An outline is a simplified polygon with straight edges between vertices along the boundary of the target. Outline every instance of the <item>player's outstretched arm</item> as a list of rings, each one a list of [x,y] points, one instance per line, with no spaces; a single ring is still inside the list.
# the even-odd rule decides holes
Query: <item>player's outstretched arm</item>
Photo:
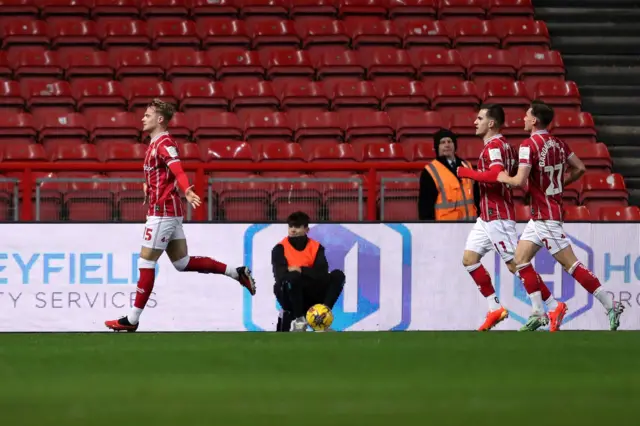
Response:
[[[563,184],[564,188],[565,187],[580,179],[586,172],[586,168],[584,164],[580,158],[574,153],[572,153],[567,160],[570,167],[568,171],[569,172],[565,177]]]
[[[504,171],[500,172],[497,178],[498,182],[504,183],[514,187],[523,187],[526,183],[530,174],[531,167],[527,165],[520,165],[517,173],[515,177],[511,177]]]
[[[480,172],[466,167],[458,167],[457,170],[458,177],[463,178],[468,178],[479,182],[486,183],[496,183],[498,182],[497,178],[500,173],[505,168],[501,165],[495,165],[488,170],[484,172]]]

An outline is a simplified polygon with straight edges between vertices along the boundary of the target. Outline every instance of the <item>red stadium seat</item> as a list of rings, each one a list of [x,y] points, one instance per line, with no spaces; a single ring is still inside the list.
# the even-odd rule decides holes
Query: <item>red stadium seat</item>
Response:
[[[91,10],[91,18],[100,21],[105,19],[114,18],[118,19],[123,17],[127,20],[134,20],[139,18],[138,0],[94,0],[92,9]]]
[[[143,19],[172,17],[173,18],[186,18],[189,14],[188,6],[186,0],[141,0],[140,7],[141,15]]]
[[[68,52],[62,59],[62,63],[65,70],[65,76],[67,80],[74,81],[83,78],[96,78],[104,80],[111,80],[114,76],[114,72],[109,63],[108,53],[99,51],[95,52],[83,52]]]
[[[265,52],[262,63],[266,71],[267,78],[273,81],[277,81],[283,79],[288,82],[293,79],[304,80],[313,80],[315,73],[311,60],[307,52],[300,50],[295,51],[289,50],[274,50]]]
[[[372,51],[360,52],[358,54],[359,63],[363,65],[367,70],[367,79],[389,78],[410,80],[414,79],[416,72],[411,62],[411,59],[406,50],[381,47]]]
[[[70,112],[74,110],[76,104],[72,94],[70,85],[65,81],[26,81],[21,84],[22,94],[26,101],[26,108],[30,110],[34,113],[44,108],[50,113],[59,112]]]
[[[98,161],[98,153],[95,145],[84,143],[86,144],[68,145],[61,145],[57,146],[51,157],[51,162],[76,161],[89,161],[94,162]]]
[[[242,129],[237,116],[233,113],[224,112],[220,113],[216,112],[214,113],[195,113],[189,114],[189,119],[194,139],[199,142],[202,139],[208,140],[215,139],[221,139],[225,140],[230,139],[242,139],[243,134]]]
[[[302,210],[308,213],[311,219],[316,221],[320,219],[320,215],[322,204],[322,189],[324,185],[316,180],[304,175],[302,175],[289,182],[276,182],[274,191],[272,195],[272,201],[275,212],[275,220],[281,221],[285,221],[290,214],[296,211]]]
[[[39,142],[44,143],[50,139],[64,138],[64,140],[74,140],[81,143],[87,140],[89,136],[87,128],[87,123],[84,116],[78,113],[70,113],[68,114],[44,114],[38,118],[38,132]]]
[[[160,64],[165,71],[166,78],[175,84],[187,82],[191,83],[196,81],[206,83],[215,78],[215,70],[212,66],[207,56],[202,52],[194,52],[182,49],[164,49],[159,52],[159,60]]]
[[[490,0],[488,8],[488,17],[493,19],[503,17],[515,17],[532,19],[534,15],[534,10],[531,0]]]
[[[91,139],[94,140],[101,138],[133,138],[138,139],[141,126],[140,118],[131,113],[125,112],[116,112],[109,114],[93,114],[88,121],[91,134]]]
[[[21,80],[26,78],[35,79],[61,79],[63,75],[63,70],[60,64],[58,54],[52,51],[45,51],[30,49],[21,49],[14,55],[9,55],[8,59],[13,63],[14,77]]]
[[[632,221],[636,222],[640,221],[640,208],[636,206],[614,206],[610,207],[601,207],[599,210],[599,219],[603,221],[609,222],[628,221]]]
[[[336,178],[340,178],[341,182],[331,182],[327,184],[324,192],[324,196],[327,220],[339,222],[356,221],[362,221],[364,217],[364,206],[366,205],[367,195],[365,190],[361,190],[366,184],[366,179],[361,175],[340,173],[338,176],[334,173],[331,177]]]
[[[81,222],[112,221],[113,217],[114,199],[110,183],[101,181],[105,176],[100,175],[89,176],[76,178],[76,180],[68,184],[68,189],[64,197],[65,206],[68,220],[74,222]],[[79,179],[91,179],[90,182],[79,181]]]
[[[556,136],[566,141],[577,140],[589,140],[596,143],[596,134],[595,125],[591,114],[584,112],[577,112],[557,111],[555,113],[555,117],[550,127],[551,132]]]
[[[516,142],[516,147],[519,147],[519,145],[522,141],[530,136],[530,132],[524,131],[524,117],[525,113],[521,111],[509,111],[505,108],[505,122],[500,132],[512,142]]]
[[[3,159],[2,157],[3,162],[25,162],[30,161],[39,162],[48,161],[44,148],[40,145],[36,144],[29,144],[27,145],[19,144],[17,145],[5,145],[4,148]]]
[[[349,114],[346,119],[345,130],[345,140],[355,145],[361,145],[366,143],[389,142],[393,140],[394,130],[388,115],[386,112],[367,112],[354,112]]]
[[[229,107],[230,111],[238,111],[248,109],[255,111],[277,111],[279,108],[279,100],[275,93],[271,82],[267,81],[260,81],[256,82],[249,82],[236,84],[226,87],[226,92],[227,96],[231,101]]]
[[[165,19],[164,18],[150,22],[149,27],[150,34],[152,41],[152,48],[159,49],[170,47],[174,49],[178,48],[190,51],[198,50],[200,47],[200,40],[196,31],[196,26],[194,22],[177,18]]]
[[[390,114],[396,135],[397,142],[405,142],[410,143],[423,142],[427,139],[429,139],[438,131],[445,126],[441,116],[438,112],[433,111],[419,112],[409,112],[405,113],[401,111],[395,111]]]
[[[380,220],[389,221],[418,221],[418,206],[419,180],[415,175],[406,173],[399,174],[397,172],[395,175],[382,178],[379,200],[380,214]]]
[[[294,141],[301,144],[303,148],[307,145],[324,142],[341,142],[344,138],[344,122],[341,113],[331,112],[302,111],[295,114],[291,113],[291,122],[294,133]]]
[[[240,114],[243,124],[245,140],[250,141],[256,140],[285,141],[291,140],[293,136],[293,132],[289,124],[287,114],[280,112],[249,112],[247,111]]]
[[[78,111],[98,110],[102,112],[114,112],[126,110],[127,103],[125,98],[123,89],[120,83],[115,81],[93,81],[92,80],[75,82],[72,85],[72,92],[77,104]]]
[[[598,211],[601,207],[612,206],[624,206],[628,205],[628,195],[623,177],[619,174],[593,173],[588,173],[582,179],[582,192],[580,198],[580,203],[587,206],[591,211]]]
[[[331,78],[338,78],[342,79],[349,78],[354,81],[358,81],[364,79],[366,70],[358,61],[355,52],[348,50],[339,52],[335,51],[324,52],[318,56],[314,61],[318,80],[327,80]]]
[[[405,82],[399,81],[378,82],[375,86],[378,98],[381,100],[380,108],[385,111],[400,110],[405,112],[410,111],[423,111],[429,109],[429,103],[424,86],[421,82],[417,81]]]
[[[308,161],[311,162],[320,161],[326,163],[341,162],[339,163],[352,162],[356,162],[356,156],[352,145],[344,143],[337,144],[329,143],[321,143],[313,146],[308,156]]]
[[[194,110],[221,111],[227,111],[229,106],[229,100],[224,91],[222,83],[218,82],[196,82],[192,83],[185,83],[179,86],[176,93],[179,100],[179,110],[187,112]]]
[[[204,18],[197,21],[197,33],[202,42],[203,49],[237,49],[248,50],[251,45],[251,40],[246,29],[245,22],[241,20],[237,20],[221,19],[218,17],[214,18]]]
[[[128,102],[129,110],[134,112],[141,113],[145,110],[150,102],[156,98],[174,105],[179,104],[173,92],[173,89],[170,83],[164,81],[160,82],[140,83],[133,81],[125,84],[125,94]]]
[[[301,41],[297,34],[293,22],[289,20],[261,20],[250,22],[247,26],[248,32],[252,40],[251,48],[256,49],[272,48],[275,47],[280,48],[287,47],[285,48],[298,49],[301,45]]]
[[[301,109],[308,110],[312,110],[325,111],[329,109],[330,103],[329,98],[325,91],[324,84],[320,82],[294,81],[295,82],[285,83],[278,92],[280,98],[281,108],[284,111]]]
[[[476,110],[480,103],[480,101],[475,84],[469,80],[462,82],[458,82],[437,84],[429,91],[430,95],[432,108],[453,114],[463,112],[471,112]]]
[[[369,17],[383,19],[387,16],[386,3],[384,0],[337,0],[338,12],[340,18],[345,19]]]
[[[237,17],[238,13],[238,3],[233,0],[221,0],[216,2],[212,2],[209,0],[190,0],[190,6],[191,14],[198,23],[201,20],[212,18],[225,19],[228,21]]]
[[[531,91],[531,95],[532,99],[540,100],[550,105],[557,111],[574,111],[579,112],[581,105],[581,97],[577,85],[571,81],[541,81],[535,87],[535,91]]]
[[[484,145],[482,140],[479,140],[478,137],[464,141],[461,139],[458,140],[459,147],[455,154],[462,158],[475,164],[477,161],[483,149]]]
[[[49,26],[49,34],[51,41],[51,48],[56,50],[65,49],[74,49],[95,50],[99,49],[101,41],[98,36],[97,28],[94,21],[62,20],[52,22]]]
[[[191,136],[190,121],[188,117],[182,112],[176,112],[171,120],[169,121],[168,130],[177,143],[182,144],[186,143],[191,141]],[[145,131],[144,137],[145,141],[148,136]]]
[[[396,143],[374,143],[365,145],[362,156],[363,161],[401,161],[405,163],[406,159],[402,144]]]
[[[379,111],[379,102],[373,82],[367,81],[354,82],[348,81],[343,82],[337,81],[331,84],[327,83],[332,105],[332,110],[340,111],[341,110],[366,110]]]
[[[426,47],[432,48],[434,47],[449,48],[451,43],[447,29],[443,22],[426,19],[416,20],[418,19],[411,19],[399,24],[400,34],[403,40],[403,47],[407,49],[418,49]]]
[[[17,18],[23,19],[27,18],[36,19],[39,12],[37,5],[31,0],[15,0],[13,1],[5,1],[0,4],[0,26],[5,21],[13,20]]]
[[[487,82],[484,87],[482,98],[484,103],[493,103],[501,105],[505,110],[506,114],[508,114],[507,110],[523,114],[529,108],[530,102],[526,87],[523,82],[511,82],[496,81],[492,82]]]
[[[550,38],[547,27],[544,22],[540,21],[507,20],[495,24],[502,39],[501,45],[505,50],[515,46],[538,46],[550,48]]]
[[[302,42],[302,47],[308,51],[321,50],[339,50],[348,49],[351,41],[347,34],[343,22],[338,20],[328,21],[323,19],[319,20],[314,19],[312,20],[300,20],[295,22],[296,31]]]
[[[501,81],[510,82],[514,81],[516,76],[517,60],[509,51],[486,48],[477,48],[463,55],[466,65],[469,79],[474,81],[478,87],[483,87],[483,85],[489,81]]]
[[[9,138],[13,141],[28,142],[34,142],[36,137],[36,128],[32,114],[19,113],[17,114],[0,114],[0,139]]]
[[[564,64],[561,56],[559,52],[553,51],[525,50],[520,53],[519,69],[517,78],[530,84],[545,80],[564,80],[565,72]]]
[[[575,154],[583,161],[587,168],[591,171],[611,172],[612,166],[612,161],[607,146],[603,143],[579,142],[570,144],[570,147]]]
[[[199,144],[200,149],[205,162],[221,162],[232,161],[235,163],[252,163],[254,159],[254,155],[250,144],[242,141],[208,141]]]
[[[412,53],[412,62],[417,71],[417,75],[426,83],[431,82],[458,81],[465,81],[466,71],[460,55],[458,51],[445,49],[431,49]]]
[[[397,22],[414,19],[416,18],[433,20],[436,18],[437,0],[389,0],[388,4],[389,18]]]
[[[126,48],[129,49],[146,49],[150,47],[151,43],[148,33],[147,26],[144,21],[116,19],[118,20],[106,20],[98,25],[98,33],[102,41],[102,48],[106,50]]]
[[[113,142],[105,145],[103,145],[103,149],[100,157],[106,162],[127,162],[144,160],[146,152],[147,145],[138,143]]]
[[[0,115],[4,115],[6,113],[16,113],[22,111],[25,105],[25,101],[22,97],[19,83],[14,81],[0,81]]]
[[[2,51],[0,51],[0,78],[7,79],[11,79],[13,73],[12,69],[12,65],[7,58],[6,52]]]
[[[573,206],[569,205],[563,207],[563,217],[566,222],[590,222],[593,218],[591,213],[589,209],[585,206]]]
[[[216,80],[223,80],[232,78],[237,81],[260,80],[264,80],[265,71],[261,65],[258,53],[254,51],[234,50],[225,50],[220,53],[213,51],[209,51],[208,54],[212,64],[217,71]]]
[[[438,15],[439,19],[460,18],[467,18],[472,17],[482,19],[485,15],[485,11],[484,6],[486,2],[482,0],[440,0]]]
[[[115,78],[123,81],[136,80],[141,83],[144,82],[149,83],[155,81],[161,81],[164,75],[164,71],[160,65],[156,51],[128,51],[126,52],[113,52],[110,56],[111,62],[113,67],[116,71]]]
[[[475,19],[464,19],[455,21],[448,25],[449,35],[452,40],[452,47],[459,50],[463,49],[467,50],[479,47],[485,47],[500,48],[500,39],[496,29],[491,21]]]
[[[90,14],[90,9],[93,4],[93,2],[89,0],[36,0],[36,4],[41,8],[41,16],[46,19],[57,17],[65,17],[88,18]]]
[[[296,143],[280,142],[273,143],[262,144],[258,152],[258,161],[294,161],[301,162],[305,161],[304,154],[300,145]]]
[[[285,0],[241,0],[240,17],[251,22],[255,18],[261,19],[270,18],[268,19],[277,18],[286,19],[288,14],[288,2]]]
[[[289,0],[289,15],[295,22],[300,22],[308,19],[305,18],[328,18],[335,19],[338,13],[334,0]]]
[[[265,182],[265,180],[259,176],[253,175],[249,175],[241,181],[222,183],[218,189],[219,193],[219,207],[222,213],[220,218],[229,221],[265,221],[269,220],[269,213],[270,201],[269,196],[274,184]]]
[[[422,142],[414,144],[411,154],[411,161],[428,161],[432,160],[436,157],[436,153],[434,149],[434,143]]]
[[[449,125],[449,129],[454,133],[460,138],[473,138],[470,140],[477,140],[476,131],[476,127],[474,123],[478,115],[475,111],[462,114],[456,114],[452,116]],[[459,143],[460,146],[463,143]],[[466,142],[466,139],[463,141]]]
[[[352,39],[351,45],[353,49],[386,47],[397,48],[402,48],[402,38],[393,21],[373,19],[360,19],[348,21],[345,25],[347,35]]]
[[[49,45],[48,28],[45,21],[20,18],[8,20],[0,27],[0,38],[2,41],[2,49],[8,50],[20,47],[34,47],[47,48]]]

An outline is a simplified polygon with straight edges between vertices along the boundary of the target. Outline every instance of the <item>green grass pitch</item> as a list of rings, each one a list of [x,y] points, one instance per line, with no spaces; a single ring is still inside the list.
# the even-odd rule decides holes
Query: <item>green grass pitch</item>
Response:
[[[403,425],[576,425],[637,424],[640,414],[640,334],[633,332],[485,333],[401,332],[393,333],[308,333],[60,334],[0,334],[0,425],[17,426],[222,425],[226,426]]]

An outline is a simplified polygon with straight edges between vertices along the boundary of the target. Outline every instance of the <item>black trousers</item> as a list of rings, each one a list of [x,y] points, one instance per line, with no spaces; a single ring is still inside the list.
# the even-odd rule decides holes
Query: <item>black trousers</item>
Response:
[[[286,332],[290,331],[291,322],[296,318],[303,316],[309,308],[316,304],[323,304],[332,309],[339,297],[343,289],[345,281],[345,276],[343,272],[339,270],[334,270],[329,273],[328,277],[320,281],[314,281],[306,279],[299,274],[294,280],[283,282],[274,286],[274,292],[278,301],[282,307],[283,311],[278,320],[277,331],[281,331]]]

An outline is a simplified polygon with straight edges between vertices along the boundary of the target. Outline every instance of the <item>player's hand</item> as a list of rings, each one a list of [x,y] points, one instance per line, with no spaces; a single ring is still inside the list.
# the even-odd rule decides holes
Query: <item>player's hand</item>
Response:
[[[501,183],[508,183],[509,177],[509,176],[505,171],[501,171],[498,175],[497,177],[497,181]]]
[[[301,274],[301,268],[296,266],[289,266],[288,269],[289,272],[300,272]]]
[[[200,197],[193,191],[193,185],[186,190],[185,195],[185,196],[187,200],[194,209],[195,209],[200,206],[202,202],[201,201]]]

